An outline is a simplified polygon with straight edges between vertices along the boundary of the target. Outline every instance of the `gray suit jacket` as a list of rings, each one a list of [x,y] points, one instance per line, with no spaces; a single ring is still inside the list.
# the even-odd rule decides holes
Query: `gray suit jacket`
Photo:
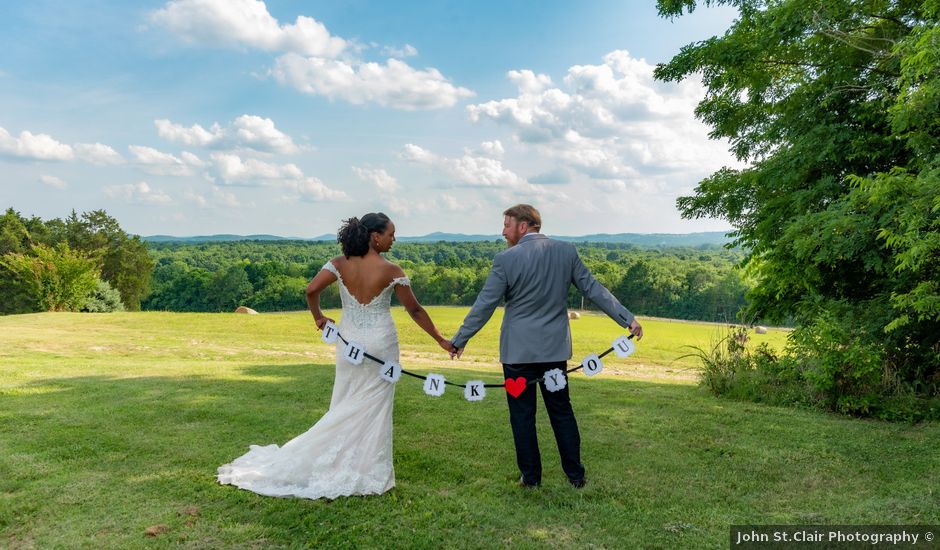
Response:
[[[531,233],[522,237],[516,245],[495,256],[492,269],[472,308],[451,342],[460,349],[487,323],[501,299],[505,299],[505,309],[500,338],[500,361],[506,364],[563,361],[572,357],[571,337],[566,304],[571,283],[622,327],[628,327],[635,317],[589,272],[572,244],[551,239],[538,233]]]

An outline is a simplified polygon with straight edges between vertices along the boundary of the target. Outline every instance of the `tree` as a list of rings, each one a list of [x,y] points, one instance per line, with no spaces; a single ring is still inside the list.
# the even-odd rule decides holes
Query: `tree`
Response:
[[[737,158],[749,164],[743,169],[722,169],[700,182],[694,194],[676,201],[684,217],[722,217],[734,226],[736,243],[749,250],[745,265],[756,284],[749,294],[751,315],[782,319],[793,316],[803,330],[798,330],[792,346],[802,368],[818,368],[821,354],[826,357],[826,377],[814,377],[821,391],[847,392],[830,400],[844,411],[866,412],[875,398],[902,391],[899,385],[881,383],[880,378],[902,381],[903,391],[936,396],[940,385],[940,354],[935,346],[940,324],[938,216],[940,206],[935,202],[940,152],[940,0],[778,0],[704,0],[704,5],[723,4],[738,7],[739,17],[724,35],[686,46],[670,62],[657,68],[656,78],[673,82],[698,73],[708,89],[695,114],[712,127],[711,137],[728,139]],[[879,367],[867,382],[842,387],[830,381],[856,378],[857,356],[879,357]],[[660,14],[674,18],[696,9],[696,0],[659,0]],[[821,333],[840,341],[820,342]]]
[[[98,274],[94,261],[81,253],[70,249],[67,244],[63,243],[54,248],[41,244],[32,246],[32,254],[8,253],[0,257],[0,272],[8,282],[4,289],[10,293],[9,298],[16,310],[6,312],[15,313],[38,310],[45,311],[80,311],[85,305],[98,283]]]

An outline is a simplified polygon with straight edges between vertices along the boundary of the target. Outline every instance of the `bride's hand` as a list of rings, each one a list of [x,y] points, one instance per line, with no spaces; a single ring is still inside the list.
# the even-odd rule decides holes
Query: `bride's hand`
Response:
[[[442,339],[438,341],[439,346],[445,351],[452,354],[454,353],[455,349],[451,341],[447,340],[446,338],[442,338]]]
[[[322,318],[315,320],[316,325],[318,329],[322,331],[324,327],[327,322],[335,323],[336,322],[332,319],[324,316]]]

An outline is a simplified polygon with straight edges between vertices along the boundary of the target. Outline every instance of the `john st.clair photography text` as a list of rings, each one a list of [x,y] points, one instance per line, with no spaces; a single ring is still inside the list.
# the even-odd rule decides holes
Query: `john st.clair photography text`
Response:
[[[730,530],[730,547],[734,549],[806,548],[821,549],[855,549],[859,548],[874,549],[890,548],[895,549],[940,549],[940,542],[936,538],[940,531],[940,526],[912,525],[731,525]]]

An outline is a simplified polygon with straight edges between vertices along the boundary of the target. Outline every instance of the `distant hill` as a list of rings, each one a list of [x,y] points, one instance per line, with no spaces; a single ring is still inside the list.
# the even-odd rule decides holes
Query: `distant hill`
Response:
[[[183,237],[164,235],[157,235],[140,237],[145,241],[158,243],[167,242],[202,243],[205,242],[225,242],[250,240],[271,241],[298,240],[318,240],[335,239],[335,236],[324,236],[313,239],[309,239],[292,237],[284,237],[266,234],[248,235],[220,234],[215,235],[201,236],[187,236]]]
[[[631,244],[642,247],[692,247],[706,245],[723,245],[731,241],[723,232],[699,232],[683,234],[654,233],[650,234],[632,233],[608,234],[595,234],[580,236],[563,236],[549,235],[556,239],[573,242],[616,243]],[[158,235],[142,237],[144,241],[159,243],[167,242],[195,243],[240,241],[247,240],[276,241],[296,240],[311,241],[335,241],[336,237],[332,234],[326,234],[311,238],[284,237],[264,234],[258,235],[245,235],[221,234],[219,235],[179,237],[174,236]],[[435,232],[424,236],[403,236],[396,239],[402,242],[465,242],[498,241],[504,240],[501,235],[484,235]]]

